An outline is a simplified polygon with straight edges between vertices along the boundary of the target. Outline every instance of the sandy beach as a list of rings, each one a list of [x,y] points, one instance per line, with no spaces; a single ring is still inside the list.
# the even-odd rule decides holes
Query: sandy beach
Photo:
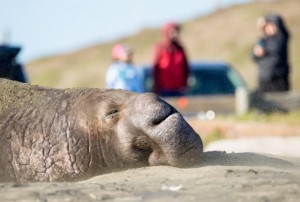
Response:
[[[167,166],[145,167],[107,174],[95,177],[85,181],[73,183],[36,183],[26,184],[6,183],[0,184],[0,201],[44,202],[59,201],[147,201],[256,201],[299,201],[300,195],[300,174],[299,170],[300,162],[299,158],[273,156],[264,154],[250,153],[229,153],[218,151],[212,151],[210,152],[205,152],[201,165],[191,168],[176,168]]]
[[[235,152],[236,153],[248,152],[263,153],[275,155],[280,156],[286,156],[291,157],[300,158],[300,136],[277,137],[267,136],[263,136],[261,137],[248,137],[228,139],[221,140],[210,143],[206,148],[205,146],[205,151],[214,151],[216,150],[221,151],[225,151],[229,153]]]

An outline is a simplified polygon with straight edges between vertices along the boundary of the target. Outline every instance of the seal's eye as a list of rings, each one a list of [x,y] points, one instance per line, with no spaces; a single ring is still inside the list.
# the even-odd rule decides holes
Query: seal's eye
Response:
[[[115,109],[111,111],[106,114],[104,118],[104,121],[107,122],[114,119],[118,116],[119,112],[119,110],[117,109]]]

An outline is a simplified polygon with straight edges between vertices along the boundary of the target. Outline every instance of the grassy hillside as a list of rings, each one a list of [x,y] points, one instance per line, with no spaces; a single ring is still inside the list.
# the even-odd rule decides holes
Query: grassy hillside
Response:
[[[285,19],[292,34],[290,45],[290,60],[292,68],[292,75],[291,77],[293,90],[300,90],[300,79],[296,78],[300,76],[300,4],[299,0],[276,0],[278,1],[264,2],[259,1],[249,4],[237,6],[218,11],[210,15],[192,20],[183,24],[182,40],[190,59],[195,60],[199,59],[218,60],[224,60],[230,63],[237,68],[248,84],[251,89],[256,86],[257,69],[255,64],[251,60],[249,55],[252,47],[260,33],[256,28],[256,22],[257,18],[269,12],[275,11],[281,14]],[[154,45],[160,38],[160,31],[157,29],[146,29],[132,36],[112,42],[97,45],[68,54],[39,59],[26,65],[27,70],[31,83],[47,86],[56,87],[104,87],[104,79],[107,68],[111,61],[110,52],[113,44],[119,42],[127,44],[135,49],[135,63],[139,64],[151,62],[151,53]]]

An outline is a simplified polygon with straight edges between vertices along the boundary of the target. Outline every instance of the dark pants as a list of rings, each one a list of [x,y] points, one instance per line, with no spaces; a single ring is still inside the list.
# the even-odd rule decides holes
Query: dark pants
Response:
[[[270,81],[260,80],[259,83],[259,91],[263,93],[264,92],[279,92],[288,91],[289,89],[289,84],[288,77],[286,76],[281,76],[283,77],[278,77],[274,78]]]
[[[184,93],[180,91],[172,90],[163,90],[158,93],[160,96],[167,97],[179,97],[184,95]]]

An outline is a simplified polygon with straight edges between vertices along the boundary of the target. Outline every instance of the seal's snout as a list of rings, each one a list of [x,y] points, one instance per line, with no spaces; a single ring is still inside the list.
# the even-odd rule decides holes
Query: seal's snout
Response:
[[[171,106],[155,94],[153,93],[143,93],[145,94],[141,94],[136,97],[135,101],[137,104],[135,105],[137,110],[143,118],[139,120],[143,121],[141,123],[141,125],[147,124],[145,125],[154,127],[160,124],[170,116],[176,112],[176,110]]]
[[[138,151],[142,151],[148,159],[148,163],[151,165],[169,165],[183,167],[200,163],[203,151],[203,147],[201,139],[198,135],[185,120],[180,113],[170,105],[153,93],[146,93],[142,94],[139,94],[133,99],[136,115],[132,120],[135,126],[146,135],[151,143],[151,147],[145,146],[145,144],[140,144],[140,139],[136,145]]]
[[[175,111],[175,110],[168,105],[162,101],[163,102],[159,103],[159,107],[158,105],[156,109],[156,115],[158,116],[153,116],[151,122],[153,126],[156,126],[162,123],[163,122],[169,117],[176,112]]]

